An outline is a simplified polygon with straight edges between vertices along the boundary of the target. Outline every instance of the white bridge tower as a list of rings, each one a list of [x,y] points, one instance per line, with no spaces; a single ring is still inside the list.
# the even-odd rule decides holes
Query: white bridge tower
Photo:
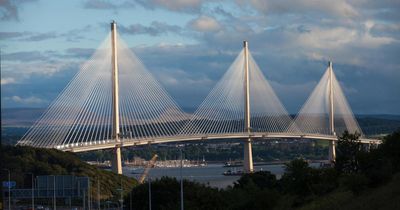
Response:
[[[333,77],[333,73],[332,62],[330,61],[328,62],[329,80],[329,123],[330,131],[331,135],[337,136],[336,135],[334,124],[334,96]],[[334,163],[336,159],[336,146],[335,141],[331,141],[333,140],[329,141],[329,159],[330,163]]]
[[[244,96],[245,102],[244,106],[245,110],[244,114],[245,124],[245,131],[250,136],[244,140],[244,161],[243,165],[244,167],[244,171],[247,173],[252,173],[253,171],[252,147],[252,140],[250,137],[251,133],[250,114],[250,91],[249,74],[249,70],[248,49],[248,42],[244,40],[243,44],[244,50],[244,68],[245,72],[244,77]]]
[[[118,174],[122,174],[121,148],[119,142],[120,144],[119,115],[119,92],[118,75],[118,71],[117,48],[117,26],[114,20],[111,24],[111,28],[112,60],[112,139],[116,140],[116,145],[114,149],[114,152],[112,164],[112,170]]]

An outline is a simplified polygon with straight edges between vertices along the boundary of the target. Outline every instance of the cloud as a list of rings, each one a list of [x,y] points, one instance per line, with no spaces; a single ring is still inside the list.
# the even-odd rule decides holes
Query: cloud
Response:
[[[242,47],[242,40],[248,40],[251,53],[285,105],[291,113],[296,113],[326,68],[326,60],[333,60],[335,72],[349,97],[349,102],[356,113],[371,113],[375,112],[398,113],[400,87],[398,81],[400,77],[400,61],[398,57],[400,50],[399,1],[387,0],[378,1],[370,0],[340,0],[333,2],[325,0],[301,0],[295,1],[285,0],[213,1],[196,0],[182,1],[152,0],[136,0],[127,5],[127,1],[93,0],[83,2],[87,15],[98,15],[99,10],[117,11],[133,7],[141,13],[147,13],[150,21],[165,14],[172,19],[120,26],[121,35],[141,35],[144,44],[134,48],[143,62],[160,82],[183,107],[194,107],[200,103],[224,73]],[[93,35],[100,27],[96,25],[74,29],[36,32],[16,31],[0,32],[0,39],[5,40],[1,45],[7,45],[7,49],[19,50],[27,43],[25,52],[14,52],[3,55],[4,63],[2,82],[7,97],[17,96],[29,98],[22,94],[28,89],[36,96],[49,101],[69,80],[79,68],[78,62],[90,57],[95,50],[89,47],[97,37]],[[80,42],[57,46],[57,51],[51,52],[40,51],[40,45],[54,40]],[[135,46],[137,37],[128,36],[129,46]],[[121,15],[121,23],[129,21],[129,16]],[[17,41],[22,41],[17,48],[11,48]]]
[[[201,16],[189,22],[189,26],[193,29],[197,31],[204,32],[210,32],[219,30],[221,27],[217,20],[215,18],[207,16]]]
[[[25,36],[28,34],[31,34],[28,32],[0,32],[0,40],[4,40],[9,39],[16,38],[20,37]]]
[[[43,104],[47,103],[47,101],[37,97],[33,96],[28,97],[24,98],[23,98],[19,96],[12,96],[11,99],[13,101],[20,104],[30,105],[39,104]]]
[[[395,39],[400,40],[400,23],[393,23],[377,22],[379,23],[374,22],[374,23],[370,29],[370,32],[372,36],[383,36],[395,38]]]
[[[247,5],[260,12],[264,14],[291,14],[314,13],[318,14],[323,15],[329,14],[338,17],[342,17],[346,18],[358,16],[357,10],[350,4],[344,0],[338,0],[333,3],[329,0],[323,0],[319,1],[311,0],[299,0],[295,1],[287,0],[252,0],[248,1],[242,0],[236,0],[241,5]]]
[[[6,21],[9,20],[19,20],[19,12],[18,10],[21,5],[22,4],[35,1],[37,0],[1,0],[0,3],[0,20]]]
[[[10,61],[16,61],[27,62],[41,60],[47,60],[48,57],[44,55],[41,52],[37,51],[24,51],[20,52],[4,54],[2,55],[2,59]]]
[[[8,40],[27,41],[31,42],[32,41],[43,41],[48,39],[52,39],[60,37],[61,36],[54,32],[51,32],[39,33],[26,31],[20,32],[15,31],[13,32],[0,32],[0,40]]]
[[[135,4],[130,1],[116,1],[98,0],[86,0],[84,4],[84,8],[89,9],[99,9],[103,10],[112,9],[114,10],[119,9],[126,9],[135,7]],[[122,3],[119,3],[120,2]]]
[[[400,19],[400,12],[399,14],[400,6],[400,2],[395,0],[382,0],[378,1],[370,0],[353,0],[349,2],[355,7],[360,9],[359,10],[367,17],[386,22],[398,22]]]
[[[44,40],[57,38],[59,36],[54,32],[49,32],[45,33],[39,33],[28,37],[22,40],[27,41],[42,41]]]
[[[151,9],[160,8],[172,11],[185,12],[191,13],[196,12],[200,12],[203,2],[202,0],[136,0],[137,3],[147,8]]]
[[[147,34],[153,36],[157,36],[162,34],[173,33],[177,33],[177,34],[181,32],[181,27],[176,25],[170,25],[166,23],[162,22],[154,21],[149,25],[151,26],[145,26],[141,24],[134,24],[127,26],[123,26],[122,24],[119,28],[120,32],[123,33],[134,35]]]
[[[89,58],[95,51],[95,49],[91,48],[69,48],[65,50],[68,56],[69,56],[77,58]]]
[[[53,60],[49,58],[44,59],[46,60],[34,60],[23,62],[9,62],[2,64],[2,76],[9,77],[18,78],[19,80],[28,79],[32,77],[32,75],[38,75],[48,77],[52,77],[56,73],[61,72],[68,69],[72,66],[78,65],[76,61],[66,60]]]
[[[16,80],[15,79],[11,77],[6,77],[8,78],[1,78],[1,85],[14,84],[16,83]]]
[[[48,32],[41,32],[41,33],[26,31],[21,32],[15,31],[4,32],[0,32],[0,40],[12,40],[30,42],[43,41],[51,39],[61,38],[65,38],[66,41],[75,42],[82,39],[88,39],[82,34],[93,31],[94,27],[91,25],[86,25],[86,26],[79,28],[70,30],[64,33]]]
[[[83,27],[70,30],[64,33],[60,34],[60,37],[64,37],[68,42],[77,42],[84,39],[90,39],[85,36],[85,33],[92,33],[92,32],[95,27],[93,25],[89,25],[90,24],[83,26]]]

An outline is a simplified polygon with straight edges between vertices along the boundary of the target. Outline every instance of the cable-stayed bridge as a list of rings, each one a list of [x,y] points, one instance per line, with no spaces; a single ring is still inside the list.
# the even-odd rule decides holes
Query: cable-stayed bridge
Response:
[[[364,136],[349,106],[333,70],[331,61],[320,81],[296,117],[292,119],[270,86],[248,49],[248,43],[244,41],[244,47],[221,79],[193,114],[185,113],[175,102],[153,76],[149,72],[140,60],[118,36],[115,21],[111,25],[111,33],[87,62],[83,63],[80,70],[48,108],[38,121],[31,127],[17,144],[36,147],[53,148],[65,151],[79,152],[115,148],[113,167],[115,172],[122,173],[121,160],[121,147],[170,142],[215,139],[244,139],[244,168],[248,173],[253,171],[251,142],[260,139],[278,139],[301,138],[326,140],[330,142],[329,151],[329,160],[335,161],[335,142],[344,131],[361,133],[360,142],[370,144],[380,144],[379,140],[369,139]]]

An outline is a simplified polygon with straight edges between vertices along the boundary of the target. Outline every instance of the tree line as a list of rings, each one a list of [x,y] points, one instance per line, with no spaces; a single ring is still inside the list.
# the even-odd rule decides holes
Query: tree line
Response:
[[[385,185],[391,187],[394,198],[383,195],[382,201],[386,207],[381,209],[392,209],[400,205],[400,195],[400,191],[392,189],[400,189],[400,129],[392,134],[385,137],[382,144],[373,146],[366,146],[360,143],[359,139],[360,135],[355,133],[344,132],[337,144],[337,158],[334,167],[311,168],[304,159],[296,159],[286,164],[284,175],[278,180],[275,175],[267,171],[262,171],[244,175],[231,186],[224,189],[219,189],[184,179],[184,203],[185,209],[336,209],[335,205],[348,200],[349,205],[356,206],[350,200],[362,200],[365,194],[369,195],[380,191],[376,189],[385,189]],[[152,209],[180,209],[180,182],[174,178],[165,177],[151,181]],[[148,182],[134,188],[124,199],[126,208],[139,209],[148,209],[149,201]],[[368,207],[370,201],[363,200],[364,204],[360,204]],[[348,207],[352,209],[359,209],[359,207]],[[374,209],[372,203],[370,208]]]

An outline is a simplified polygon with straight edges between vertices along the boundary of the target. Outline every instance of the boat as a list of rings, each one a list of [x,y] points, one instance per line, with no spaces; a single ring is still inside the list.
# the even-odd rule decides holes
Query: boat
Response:
[[[243,163],[240,161],[233,161],[229,160],[227,163],[226,161],[223,167],[238,167],[243,166]]]
[[[236,171],[237,170],[231,171],[233,170],[228,170],[222,173],[224,174],[222,175],[227,176],[240,176],[244,174],[244,172],[240,170]]]

